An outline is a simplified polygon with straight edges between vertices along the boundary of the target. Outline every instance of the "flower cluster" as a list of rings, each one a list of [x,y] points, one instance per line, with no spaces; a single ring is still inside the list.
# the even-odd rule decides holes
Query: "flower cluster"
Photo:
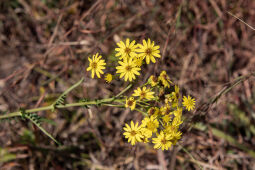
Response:
[[[182,133],[179,128],[183,122],[182,113],[184,109],[189,111],[195,109],[195,99],[189,96],[185,96],[182,98],[180,94],[180,88],[172,82],[166,72],[167,71],[162,71],[158,76],[152,75],[149,77],[147,82],[141,86],[136,88],[131,96],[124,96],[119,103],[122,104],[127,108],[138,111],[144,114],[144,118],[140,123],[131,121],[130,124],[125,125],[123,134],[133,146],[138,142],[146,143],[151,142],[154,144],[154,148],[165,150],[171,148],[171,146],[176,144],[181,137]],[[115,48],[117,60],[115,67],[116,71],[115,75],[108,73],[105,76],[105,82],[110,83],[117,77],[126,81],[133,82],[140,74],[141,68],[144,63],[148,64],[156,62],[156,58],[161,58],[159,46],[149,39],[142,41],[142,44],[137,44],[135,40],[126,39],[126,41],[121,41],[117,43],[118,48]],[[94,78],[96,74],[97,78],[101,78],[100,74],[104,74],[104,69],[106,69],[106,64],[102,56],[97,53],[92,58],[88,58],[90,64],[86,71],[91,71],[91,77]],[[126,101],[124,105],[123,100]]]
[[[182,133],[180,130],[180,126],[183,122],[182,115],[183,110],[185,109],[189,111],[195,109],[195,100],[189,96],[188,97],[184,96],[183,99],[180,94],[180,90],[179,86],[173,84],[169,77],[166,73],[166,71],[162,71],[158,77],[153,75],[149,77],[148,81],[143,86],[138,88],[133,91],[132,97],[126,98],[126,107],[132,110],[138,110],[143,109],[145,116],[140,125],[137,121],[135,125],[133,121],[129,124],[125,125],[123,134],[133,146],[138,142],[148,143],[150,141],[154,144],[154,148],[157,149],[167,150],[177,143],[177,142],[181,137]]]
[[[118,56],[120,61],[118,63],[121,65],[116,67],[117,71],[117,73],[120,73],[120,78],[124,77],[124,80],[127,81],[127,80],[131,81],[135,79],[136,79],[136,75],[140,75],[139,71],[141,70],[140,66],[141,67],[143,63],[143,60],[146,60],[147,65],[148,63],[149,65],[151,60],[154,64],[156,62],[155,57],[161,58],[159,57],[161,57],[159,49],[160,47],[154,45],[154,41],[150,42],[152,41],[149,38],[147,41],[143,40],[143,44],[136,44],[134,39],[130,44],[130,39],[126,39],[126,43],[122,42],[121,40],[118,44],[117,42],[118,48],[115,48],[115,51],[119,52],[115,55]]]
[[[135,77],[140,75],[141,66],[142,66],[144,59],[148,65],[151,62],[155,63],[156,61],[155,57],[160,58],[161,57],[159,48],[161,47],[155,45],[154,42],[149,39],[147,41],[145,40],[144,39],[142,44],[136,44],[135,40],[131,41],[130,43],[130,39],[126,39],[125,43],[121,41],[117,43],[118,48],[115,48],[116,54],[117,59],[118,57],[118,62],[116,63],[120,64],[116,66],[116,73],[120,78],[124,78],[125,81],[129,81],[131,82],[137,78]],[[105,69],[105,64],[106,66],[105,60],[101,59],[103,57],[97,53],[95,56],[94,54],[92,59],[88,58],[88,59],[90,63],[88,69],[87,67],[87,71],[91,71],[91,76],[93,79],[96,72],[97,78],[101,78],[100,74],[104,74],[103,70]],[[108,73],[105,77],[105,81],[109,83],[113,80],[114,76],[113,75]]]

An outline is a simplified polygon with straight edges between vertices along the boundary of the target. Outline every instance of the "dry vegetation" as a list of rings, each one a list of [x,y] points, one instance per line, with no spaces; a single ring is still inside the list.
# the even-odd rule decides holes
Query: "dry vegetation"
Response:
[[[110,62],[115,62],[114,53],[115,43],[127,37],[140,41],[149,37],[161,46],[162,59],[155,65],[148,65],[143,71],[143,75],[138,81],[145,81],[151,73],[157,74],[164,68],[170,77],[181,86],[183,92],[188,93],[196,98],[199,106],[205,103],[227,85],[238,77],[255,71],[255,31],[251,29],[226,12],[229,11],[249,24],[255,26],[255,1],[241,0],[191,0],[178,0],[174,1],[152,0],[139,1],[131,0],[88,0],[84,1],[72,0],[61,1],[53,0],[2,0],[0,4],[0,108],[1,114],[22,108],[31,108],[48,105],[62,92],[79,79],[85,76],[85,82],[68,96],[67,100],[71,102],[81,98],[88,98],[92,99],[108,97],[119,92],[126,84],[117,80],[108,86],[102,79],[91,79],[85,69],[88,65],[87,57],[98,51]],[[107,107],[75,108],[63,110],[55,113],[49,112],[42,112],[38,114],[52,121],[42,125],[61,142],[64,146],[58,147],[36,128],[26,121],[19,119],[13,119],[0,122],[0,169],[200,169],[255,169],[255,82],[253,77],[239,84],[207,109],[204,115],[193,121],[193,125],[186,128],[184,135],[179,146],[174,147],[171,151],[164,152],[155,150],[149,145],[140,145],[133,147],[122,137],[122,128],[124,123],[132,119],[141,120],[142,114],[127,110]],[[188,118],[191,113],[184,113]]]

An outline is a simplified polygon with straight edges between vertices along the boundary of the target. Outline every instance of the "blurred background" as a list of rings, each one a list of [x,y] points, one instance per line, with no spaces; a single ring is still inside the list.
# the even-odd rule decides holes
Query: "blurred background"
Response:
[[[158,60],[156,65],[144,65],[139,82],[144,82],[152,74],[159,74],[164,68],[173,81],[189,94],[196,98],[198,107],[205,103],[237,78],[255,71],[255,31],[227,13],[227,10],[255,28],[255,1],[243,0],[178,0],[174,1],[160,0],[86,0],[82,1],[74,0],[0,0],[0,111],[2,115],[22,108],[31,108],[49,105],[65,90],[81,78],[85,78],[84,83],[67,97],[67,102],[74,102],[81,98],[97,99],[109,97],[121,91],[128,84],[117,80],[108,85],[103,79],[91,79],[89,74],[85,70],[88,65],[87,58],[98,51],[109,62],[116,62],[115,51],[116,43],[127,38],[140,42],[144,39],[150,38],[160,47],[162,58]],[[174,147],[168,151],[156,151],[151,144],[142,144],[132,147],[122,136],[122,126],[131,120],[142,120],[142,114],[128,110],[106,107],[74,108],[62,110],[54,113],[45,111],[37,113],[51,121],[42,125],[64,145],[59,147],[39,130],[26,121],[19,119],[1,120],[0,125],[0,169],[138,169],[248,169],[255,169],[255,82],[254,77],[241,83],[223,96],[207,110],[205,116],[193,123],[192,128],[185,130],[180,145]],[[187,112],[187,116],[195,113]]]

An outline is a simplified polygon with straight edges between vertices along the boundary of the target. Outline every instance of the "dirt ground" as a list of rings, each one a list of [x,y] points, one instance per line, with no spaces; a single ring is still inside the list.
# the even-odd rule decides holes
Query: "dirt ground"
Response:
[[[68,95],[67,102],[73,102],[80,98],[102,99],[118,93],[128,84],[121,81],[114,81],[109,85],[102,79],[92,79],[86,69],[88,62],[87,58],[98,51],[109,61],[114,57],[117,42],[129,38],[140,42],[144,39],[151,38],[156,44],[160,45],[161,57],[157,64],[144,66],[139,82],[144,82],[152,74],[157,74],[165,69],[172,80],[180,85],[181,89],[196,98],[198,108],[208,101],[240,76],[245,76],[255,71],[255,31],[232,15],[238,17],[251,26],[255,27],[255,1],[243,0],[194,0],[190,1],[186,0],[169,1],[165,0],[146,0],[142,1],[132,0],[87,0],[83,1],[73,0],[60,1],[56,0],[0,0],[0,109],[1,115],[24,108],[32,108],[49,105],[66,89],[83,77],[86,79],[81,86]],[[104,107],[80,108],[69,108],[56,112],[46,111],[38,112],[40,116],[47,118],[50,122],[42,124],[63,145],[59,147],[39,130],[26,121],[18,118],[0,121],[0,165],[1,169],[124,169],[219,169],[250,170],[255,169],[255,80],[253,76],[237,85],[227,93],[221,96],[218,101],[205,110],[205,114],[192,122],[188,127],[183,129],[183,136],[180,142],[169,151],[154,150],[151,144],[140,144],[133,147],[125,140],[122,134],[124,124],[132,120],[140,120],[142,115],[137,112],[119,108]],[[185,116],[195,115],[199,110],[192,112],[184,112]]]

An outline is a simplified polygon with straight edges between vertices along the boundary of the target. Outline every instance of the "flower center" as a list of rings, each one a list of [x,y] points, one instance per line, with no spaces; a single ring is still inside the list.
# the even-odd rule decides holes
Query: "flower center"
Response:
[[[193,105],[193,101],[191,100],[189,100],[188,103],[189,106],[192,106]]]
[[[167,80],[167,75],[165,74],[164,73],[162,77],[166,80]]]
[[[157,80],[156,76],[153,76],[152,78],[153,82],[157,82]]]
[[[130,72],[132,69],[132,67],[128,65],[129,66],[125,66],[127,67],[125,68],[127,72]]]
[[[145,51],[146,55],[150,55],[152,53],[152,49],[151,48],[147,48]]]
[[[163,144],[166,144],[166,142],[165,138],[161,140],[162,145]]]
[[[129,105],[127,106],[132,106],[133,105],[133,101],[129,100],[127,104]]]
[[[130,132],[131,136],[135,136],[136,135],[136,131],[133,130]]]
[[[129,54],[131,51],[131,49],[129,48],[125,48],[125,53]]]
[[[143,90],[140,94],[140,98],[142,99],[145,98],[146,94]]]
[[[96,62],[92,62],[91,65],[92,69],[96,69],[97,67],[97,63]]]
[[[155,109],[153,108],[151,108],[149,112],[149,115],[153,115],[155,113]]]

